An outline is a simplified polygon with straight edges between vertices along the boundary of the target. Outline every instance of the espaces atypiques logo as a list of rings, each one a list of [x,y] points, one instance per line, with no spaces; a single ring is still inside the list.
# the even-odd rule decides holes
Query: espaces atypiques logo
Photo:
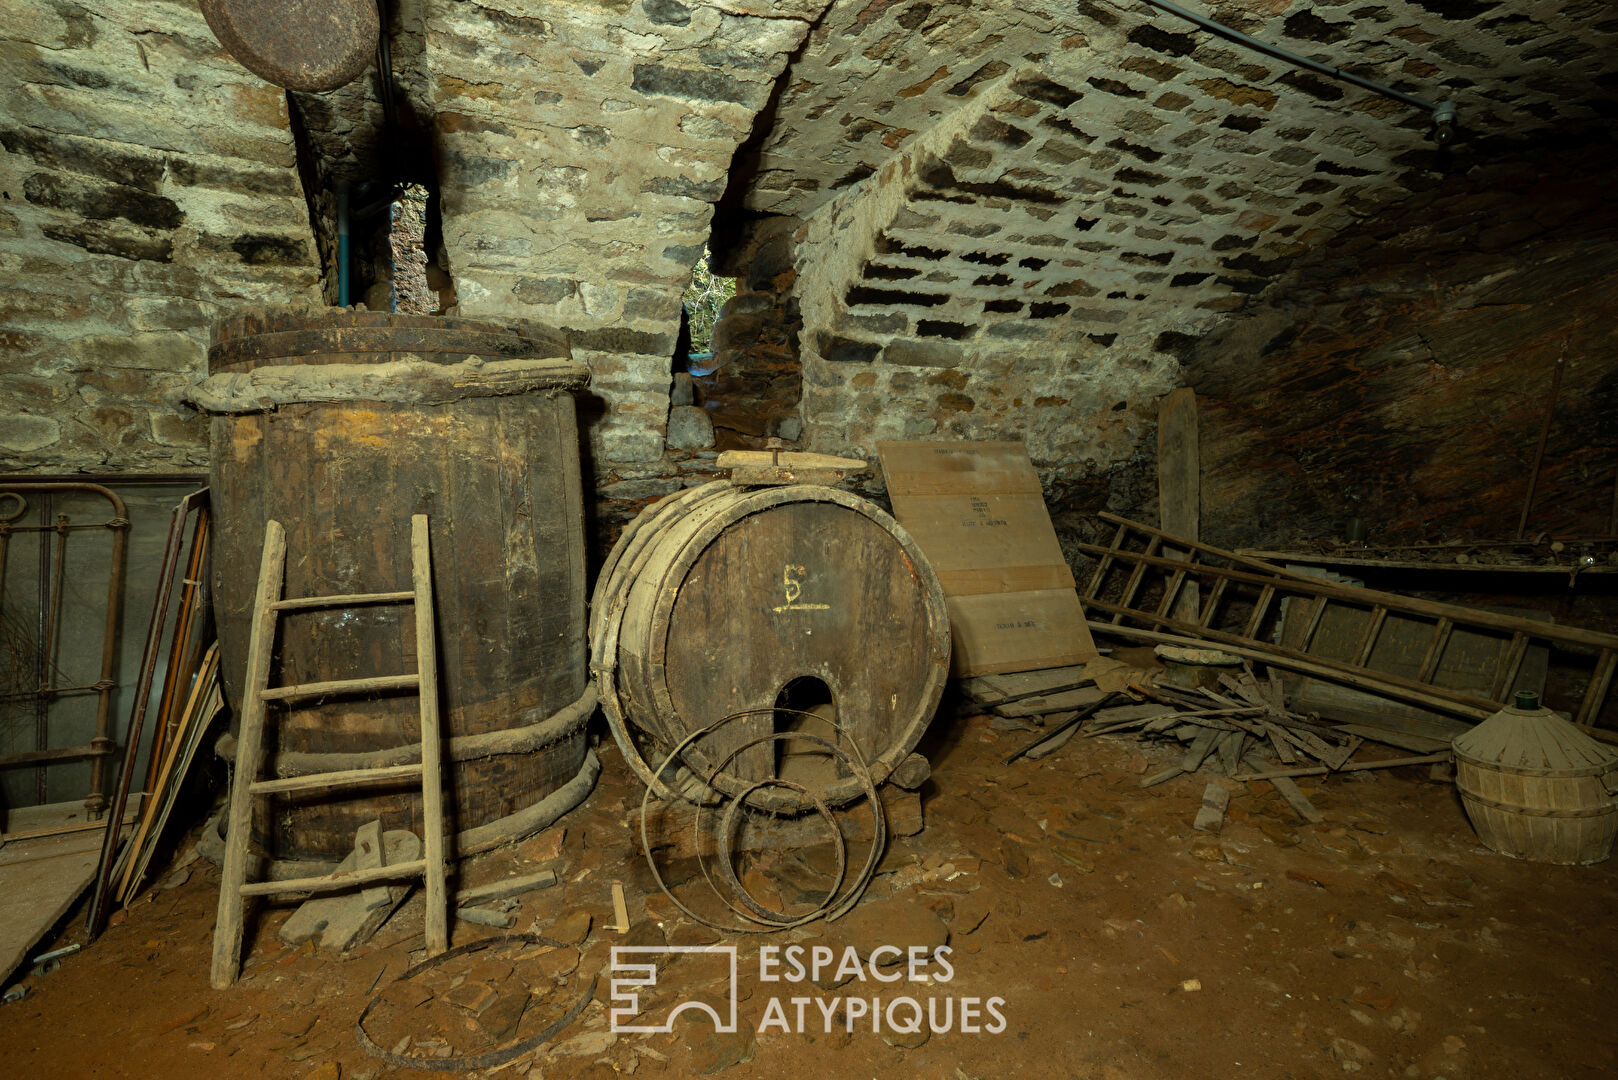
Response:
[[[786,989],[769,997],[756,1024],[756,1032],[830,1032],[837,1028],[913,1035],[926,1027],[931,1033],[1000,1034],[1006,1030],[1005,998],[906,993],[891,997],[858,992],[884,985],[944,987],[956,976],[950,948],[877,946],[864,961],[852,945],[840,951],[824,945],[810,945],[762,946],[757,957],[759,983]],[[708,1015],[718,1032],[735,1032],[738,1026],[737,997],[738,949],[731,945],[701,946],[620,946],[612,948],[611,1029],[621,1033],[651,1033],[672,1031],[676,1017],[686,1011]],[[710,954],[729,963],[727,1009],[702,1000],[680,1000],[658,1016],[643,1016],[639,993],[656,989],[659,955]],[[852,993],[828,995],[819,992],[821,983],[859,989]],[[795,993],[796,987],[817,992]]]

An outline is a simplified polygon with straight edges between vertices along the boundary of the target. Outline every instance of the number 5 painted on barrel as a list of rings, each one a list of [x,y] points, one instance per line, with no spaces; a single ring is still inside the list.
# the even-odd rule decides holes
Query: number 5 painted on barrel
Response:
[[[806,568],[802,565],[786,563],[783,570],[782,581],[785,603],[773,607],[772,611],[777,613],[792,610],[829,610],[829,605],[825,604],[797,603],[798,597],[802,594],[803,577],[806,573]]]

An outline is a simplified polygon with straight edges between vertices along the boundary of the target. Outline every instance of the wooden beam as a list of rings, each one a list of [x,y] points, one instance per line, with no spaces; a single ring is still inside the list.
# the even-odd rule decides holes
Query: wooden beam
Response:
[[[1160,399],[1158,415],[1158,485],[1160,525],[1164,531],[1193,540],[1199,539],[1200,517],[1200,465],[1198,419],[1195,394],[1191,388],[1178,388]],[[1197,582],[1178,582],[1165,601],[1173,603],[1175,616],[1184,621],[1195,621],[1200,606]],[[1174,559],[1188,559],[1189,552],[1172,548],[1164,553]]]

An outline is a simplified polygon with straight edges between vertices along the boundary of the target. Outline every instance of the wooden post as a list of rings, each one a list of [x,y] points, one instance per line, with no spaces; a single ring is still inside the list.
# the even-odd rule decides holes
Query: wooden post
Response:
[[[1158,417],[1158,467],[1160,527],[1163,531],[1193,540],[1199,539],[1200,507],[1200,466],[1198,420],[1194,390],[1180,387],[1164,396],[1160,402]],[[1197,621],[1200,606],[1197,581],[1193,578],[1184,583],[1175,602],[1175,618],[1189,622]],[[1184,560],[1189,554],[1178,549],[1164,548],[1165,557]]]
[[[448,901],[445,878],[444,821],[442,799],[442,777],[432,578],[428,517],[416,514],[412,519],[412,568],[415,597],[414,609],[420,701],[424,844],[426,899],[426,942],[429,955],[439,955],[448,949]]]

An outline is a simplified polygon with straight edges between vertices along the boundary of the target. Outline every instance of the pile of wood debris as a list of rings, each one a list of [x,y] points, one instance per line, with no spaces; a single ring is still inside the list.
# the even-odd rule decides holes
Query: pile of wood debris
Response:
[[[1291,778],[1412,765],[1433,765],[1448,761],[1449,751],[1419,755],[1375,755],[1370,748],[1382,745],[1360,728],[1350,731],[1315,714],[1301,715],[1288,711],[1279,673],[1270,668],[1261,677],[1249,661],[1209,678],[1219,688],[1170,686],[1165,669],[1145,650],[1119,650],[1125,659],[1103,658],[1087,665],[965,680],[961,687],[977,709],[995,714],[994,726],[1004,731],[1042,731],[1005,759],[1007,765],[1021,757],[1044,757],[1076,736],[1133,735],[1157,742],[1176,742],[1186,747],[1178,761],[1141,779],[1144,788],[1204,769],[1236,781],[1268,781],[1304,820],[1318,821],[1321,817]],[[1224,803],[1210,790],[1218,806],[1211,808],[1215,825]]]

